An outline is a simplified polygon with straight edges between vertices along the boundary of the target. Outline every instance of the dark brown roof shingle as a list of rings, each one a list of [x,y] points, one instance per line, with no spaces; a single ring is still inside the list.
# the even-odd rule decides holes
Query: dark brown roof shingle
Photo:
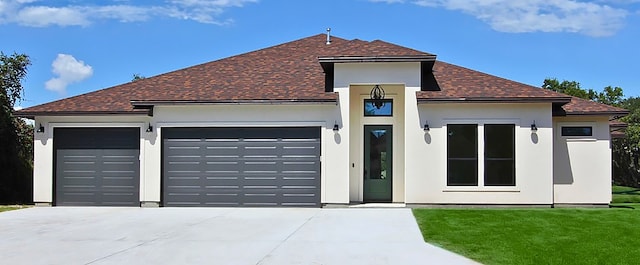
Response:
[[[572,97],[570,102],[562,106],[562,110],[565,115],[608,115],[612,116],[621,115],[626,115],[630,112],[625,109],[612,106],[591,101],[575,97]]]
[[[43,115],[120,114],[147,114],[146,110],[135,109],[133,103],[140,105],[152,105],[159,102],[206,103],[268,102],[335,102],[338,96],[332,92],[325,92],[324,81],[324,71],[319,61],[320,57],[396,57],[411,56],[426,57],[434,55],[378,40],[373,41],[349,40],[333,37],[330,45],[326,45],[326,38],[323,33],[313,36],[263,49],[202,64],[93,92],[32,107],[17,111],[16,115],[27,117]],[[501,78],[443,62],[436,61],[433,68],[434,74],[441,91],[418,91],[417,95],[419,102],[444,101],[547,101],[566,103],[566,114],[599,114],[617,113],[624,110],[592,102],[573,99],[565,95]]]
[[[441,91],[421,91],[417,92],[418,101],[422,102],[439,101],[450,101],[454,102],[469,101],[501,101],[536,100],[568,102],[571,98],[566,95],[520,83],[444,62],[438,61],[434,64],[433,73]]]

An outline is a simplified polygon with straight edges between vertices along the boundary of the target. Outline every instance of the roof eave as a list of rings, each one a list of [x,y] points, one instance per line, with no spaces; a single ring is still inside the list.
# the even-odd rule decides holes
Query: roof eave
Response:
[[[476,97],[461,97],[457,98],[418,98],[417,100],[418,104],[435,103],[548,103],[546,102],[565,104],[571,101],[571,97],[543,97],[509,98],[498,98]]]
[[[135,116],[149,116],[150,112],[147,110],[142,111],[51,111],[29,112],[24,112],[18,111],[14,112],[14,116],[22,118],[33,119],[37,116],[108,116],[112,115]]]
[[[625,116],[629,114],[629,112],[627,111],[572,111],[570,112],[566,112],[564,116],[619,116],[617,115]]]
[[[131,104],[135,107],[137,107],[167,105],[334,105],[338,103],[338,99],[289,99],[287,100],[210,100],[206,101],[198,100],[130,100]]]

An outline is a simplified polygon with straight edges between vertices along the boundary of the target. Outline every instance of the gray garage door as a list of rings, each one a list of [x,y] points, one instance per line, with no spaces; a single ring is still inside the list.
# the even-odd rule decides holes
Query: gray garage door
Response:
[[[139,128],[55,128],[54,133],[55,171],[55,204],[65,206],[139,206]]]
[[[162,128],[163,142],[163,206],[246,206],[250,207],[263,206],[320,207],[320,128]]]

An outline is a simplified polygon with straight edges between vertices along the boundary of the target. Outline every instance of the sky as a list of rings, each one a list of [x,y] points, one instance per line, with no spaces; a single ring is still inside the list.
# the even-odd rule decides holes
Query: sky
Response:
[[[626,96],[640,96],[640,0],[351,0],[96,0],[92,1],[70,0],[43,1],[35,0],[0,0],[0,51],[5,54],[24,53],[32,60],[24,83],[24,99],[15,106],[20,109],[106,88],[131,81],[134,74],[149,77],[323,33],[330,27],[332,35],[346,39],[381,40],[437,55],[439,60],[539,87],[547,77],[580,82],[582,88],[600,90],[607,86],[622,87]]]

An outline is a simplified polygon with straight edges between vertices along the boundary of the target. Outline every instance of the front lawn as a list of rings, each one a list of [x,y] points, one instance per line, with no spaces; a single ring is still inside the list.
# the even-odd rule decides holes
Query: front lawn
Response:
[[[616,204],[619,203],[640,203],[640,189],[631,187],[619,186],[614,185],[612,188],[612,203]]]
[[[15,210],[25,208],[24,206],[1,206],[0,204],[0,212]]]
[[[640,259],[640,248],[637,243],[640,238],[640,210],[599,208],[589,209],[559,209],[414,209],[413,212],[421,230],[425,241],[460,254],[485,264],[637,264]]]

